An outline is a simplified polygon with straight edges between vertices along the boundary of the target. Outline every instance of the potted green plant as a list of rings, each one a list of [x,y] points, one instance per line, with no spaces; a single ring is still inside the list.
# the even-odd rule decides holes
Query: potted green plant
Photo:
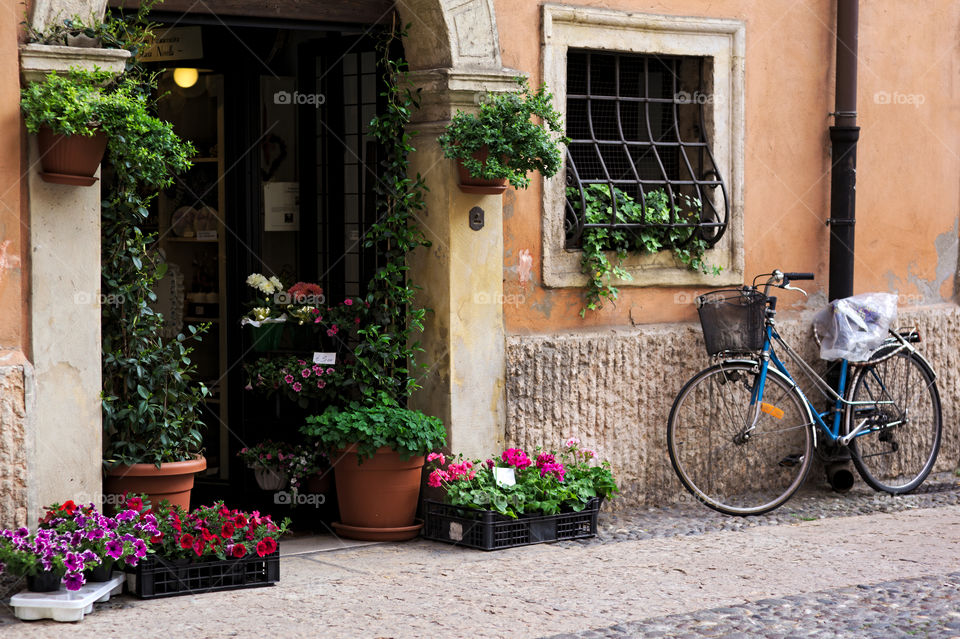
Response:
[[[74,69],[66,75],[50,74],[41,82],[32,82],[21,91],[21,107],[24,113],[26,129],[37,136],[42,171],[41,176],[45,181],[62,184],[88,186],[97,181],[94,176],[103,156],[107,142],[107,133],[101,125],[103,101],[108,98],[103,85],[113,77],[109,72],[87,72]]]
[[[321,415],[308,417],[300,431],[328,453],[334,470],[341,521],[333,524],[340,534],[350,538],[372,540],[397,540],[410,539],[419,533],[421,525],[414,523],[426,453],[444,446],[447,432],[440,420],[418,411],[388,406],[362,406],[353,402],[347,409],[330,407]]]
[[[520,90],[513,92],[490,94],[474,115],[458,111],[438,140],[445,157],[457,160],[461,188],[466,193],[495,194],[504,192],[507,183],[518,189],[526,188],[531,183],[527,173],[536,169],[547,178],[556,174],[562,163],[561,147],[570,141],[562,135],[564,130],[560,114],[551,106],[553,97],[543,84],[534,94],[524,78],[516,78]],[[540,118],[540,123],[532,121],[533,117]]]

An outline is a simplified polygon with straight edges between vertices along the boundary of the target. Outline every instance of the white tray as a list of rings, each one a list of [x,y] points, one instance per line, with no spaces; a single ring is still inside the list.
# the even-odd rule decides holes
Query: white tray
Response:
[[[68,591],[63,586],[57,591],[44,593],[24,591],[13,596],[9,602],[14,611],[15,616],[22,620],[29,620],[51,619],[61,622],[81,621],[85,614],[92,612],[94,603],[108,601],[112,595],[121,593],[125,576],[121,573],[115,573],[107,582],[87,583],[76,591]]]

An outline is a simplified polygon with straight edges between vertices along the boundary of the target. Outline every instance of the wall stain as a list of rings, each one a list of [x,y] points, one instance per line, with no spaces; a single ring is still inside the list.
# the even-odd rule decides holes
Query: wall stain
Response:
[[[946,301],[940,291],[944,283],[950,278],[956,276],[958,265],[958,230],[960,230],[960,220],[955,220],[952,229],[937,236],[934,243],[937,255],[937,262],[935,275],[934,279],[926,279],[913,271],[918,268],[916,261],[909,263],[907,271],[907,284],[911,284],[916,287],[917,295],[913,296],[901,294],[901,304],[906,300],[913,305],[918,304],[931,304]],[[900,291],[904,286],[903,280],[890,270],[886,275],[890,291]]]

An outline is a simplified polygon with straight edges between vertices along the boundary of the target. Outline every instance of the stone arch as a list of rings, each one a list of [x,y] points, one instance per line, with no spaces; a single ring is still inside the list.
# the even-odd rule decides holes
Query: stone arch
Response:
[[[464,70],[500,70],[502,66],[493,0],[404,0],[397,3],[397,9],[404,24],[410,24],[408,37],[405,42],[405,49],[411,70],[443,69]]]

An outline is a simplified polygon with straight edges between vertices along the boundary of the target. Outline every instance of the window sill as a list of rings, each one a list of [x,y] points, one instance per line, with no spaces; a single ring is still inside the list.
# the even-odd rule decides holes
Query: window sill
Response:
[[[663,251],[656,254],[630,254],[624,262],[623,267],[632,276],[633,280],[615,280],[611,283],[617,287],[648,287],[703,286],[713,287],[738,286],[743,284],[744,269],[742,255],[731,255],[732,251],[725,251],[719,247],[705,252],[706,264],[722,266],[723,270],[717,275],[692,270],[681,264],[669,252]],[[590,279],[581,270],[582,251],[564,249],[544,256],[543,278],[545,286],[555,288],[585,287]],[[615,252],[608,252],[608,257],[615,260]]]

